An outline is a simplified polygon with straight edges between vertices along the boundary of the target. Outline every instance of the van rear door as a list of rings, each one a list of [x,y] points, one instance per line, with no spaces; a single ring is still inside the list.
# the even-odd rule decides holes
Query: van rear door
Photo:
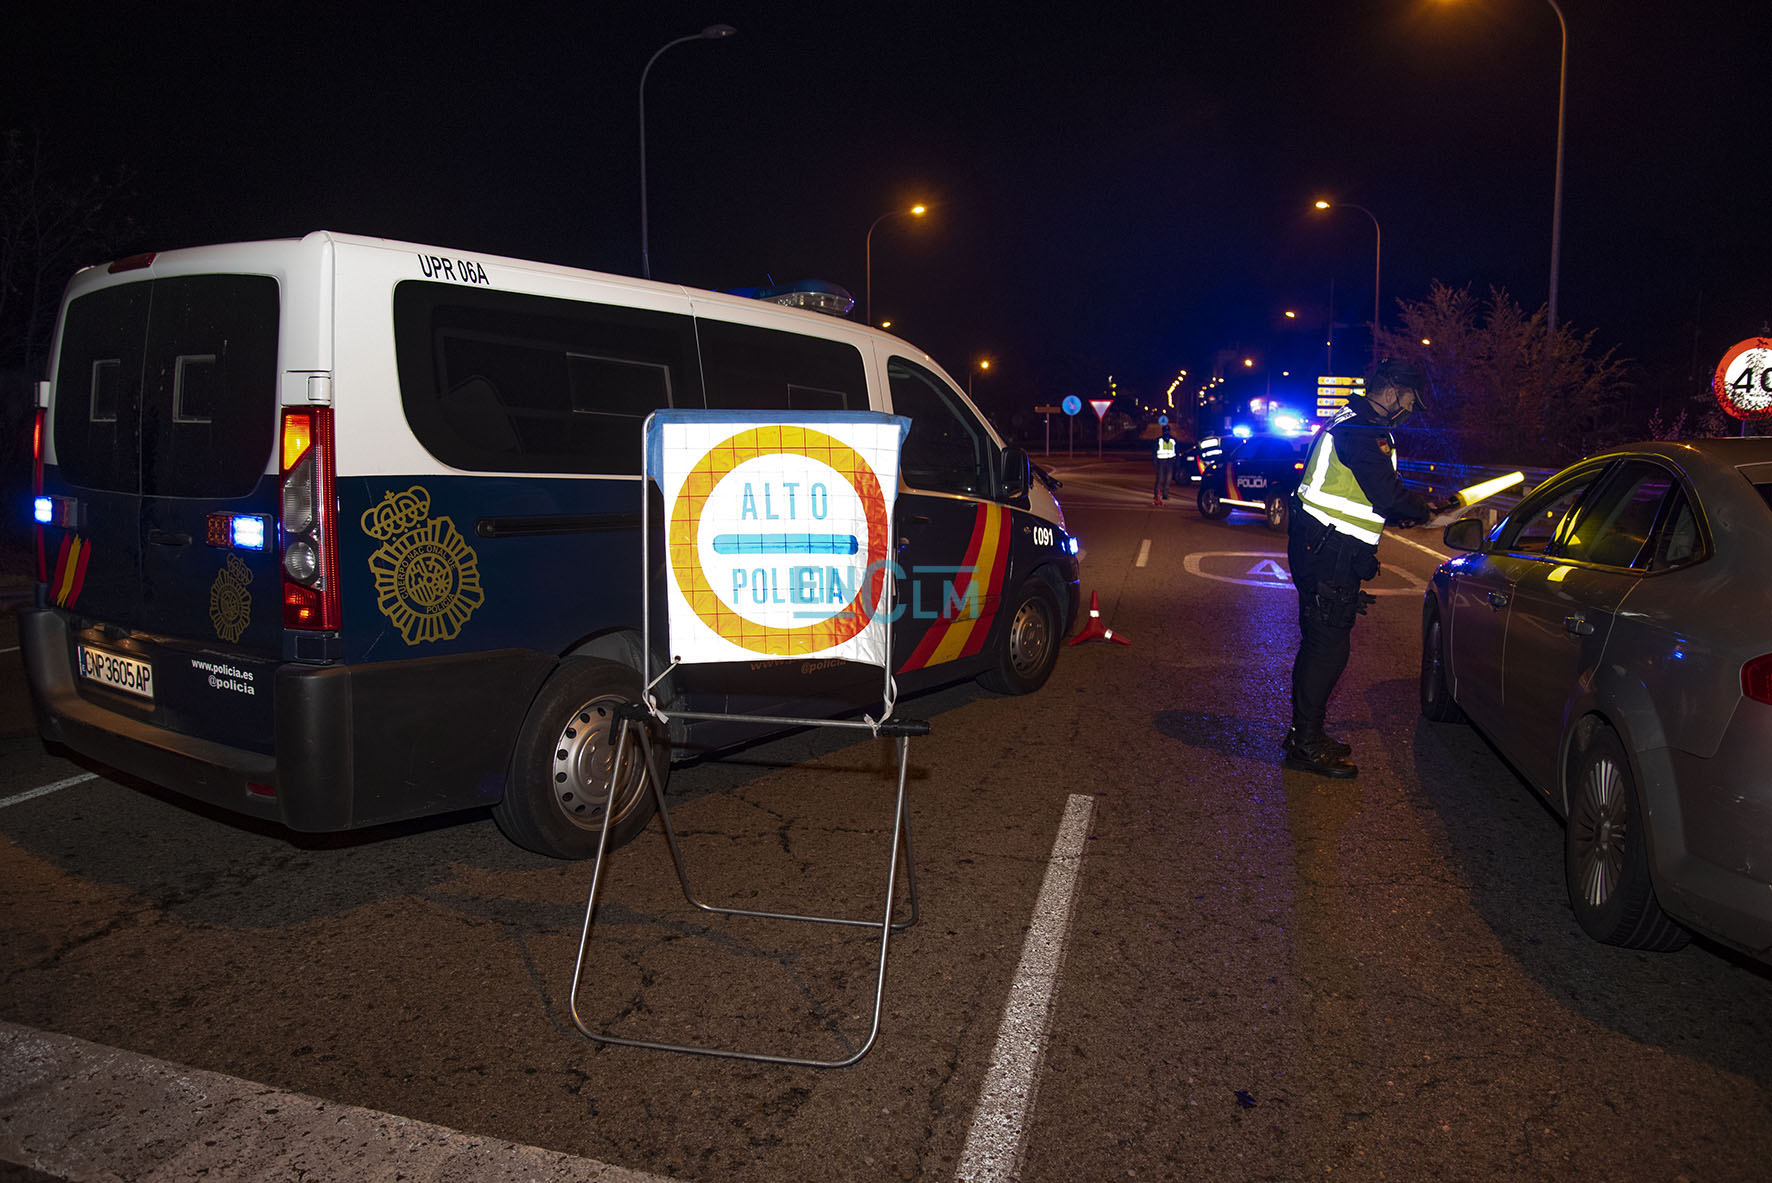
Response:
[[[277,281],[267,276],[227,274],[148,278],[93,290],[70,301],[64,323],[51,416],[54,464],[45,470],[45,492],[70,498],[79,508],[70,528],[45,541],[52,602],[96,623],[231,651],[281,652],[281,616],[277,550],[278,479],[272,459],[277,419],[276,393],[279,296]]]

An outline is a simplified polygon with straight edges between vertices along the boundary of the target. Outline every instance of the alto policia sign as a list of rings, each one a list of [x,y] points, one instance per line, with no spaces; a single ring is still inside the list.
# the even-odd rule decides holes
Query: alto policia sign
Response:
[[[665,508],[671,657],[686,663],[818,657],[886,665],[885,601],[891,557],[889,532],[898,479],[899,449],[910,422],[902,417],[866,412],[747,412],[659,411],[648,422],[647,473],[659,483]]]

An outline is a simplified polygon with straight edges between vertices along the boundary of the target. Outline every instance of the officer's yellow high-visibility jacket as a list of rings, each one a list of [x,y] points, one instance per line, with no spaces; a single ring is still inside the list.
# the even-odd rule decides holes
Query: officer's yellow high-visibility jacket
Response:
[[[1353,473],[1338,457],[1331,436],[1335,429],[1354,418],[1354,411],[1344,408],[1318,436],[1306,461],[1306,476],[1298,491],[1299,500],[1310,515],[1330,527],[1374,545],[1380,541],[1385,520],[1375,509]],[[1396,463],[1394,449],[1389,455],[1394,473]]]

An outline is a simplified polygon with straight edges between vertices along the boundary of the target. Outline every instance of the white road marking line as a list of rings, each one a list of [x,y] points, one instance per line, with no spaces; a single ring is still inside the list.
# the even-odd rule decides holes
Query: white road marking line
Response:
[[[1433,557],[1437,563],[1445,561],[1449,556],[1441,552],[1388,529],[1384,532],[1387,537],[1412,547]]]
[[[98,774],[88,773],[38,787],[10,797],[0,799],[0,808],[17,804],[98,778]]]
[[[1135,563],[1135,567],[1140,568],[1144,568],[1147,564],[1149,557],[1151,545],[1151,539],[1143,539]]]
[[[0,1094],[7,1097],[6,1120],[0,1124],[0,1159],[69,1179],[121,1178],[161,1183],[206,1177],[238,1180],[452,1178],[501,1183],[595,1180],[599,1183],[667,1183],[664,1177],[291,1092],[7,1022],[0,1022]]]
[[[1084,845],[1093,814],[1093,797],[1070,795],[1037,901],[996,1044],[955,1178],[965,1181],[1006,1181],[1013,1177],[1022,1154],[1026,1120],[1031,1112],[1046,1040],[1047,1015],[1063,959]]]

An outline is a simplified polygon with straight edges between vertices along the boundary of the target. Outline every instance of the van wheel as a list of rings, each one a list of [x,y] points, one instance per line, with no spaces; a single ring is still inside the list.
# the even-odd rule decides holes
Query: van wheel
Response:
[[[1046,682],[1056,662],[1060,639],[1059,608],[1054,593],[1043,579],[1036,576],[1023,581],[1003,622],[995,649],[995,666],[978,676],[978,681],[988,689],[1007,694],[1026,694],[1037,690]]]
[[[1269,497],[1266,506],[1266,521],[1269,528],[1274,531],[1283,533],[1288,530],[1289,520],[1289,496],[1281,494],[1276,494]]]
[[[565,660],[543,686],[531,706],[520,733],[504,798],[491,809],[496,823],[513,842],[535,852],[561,859],[594,858],[609,796],[618,726],[615,711],[623,703],[640,699],[640,675],[625,665],[601,659],[574,658]],[[631,735],[628,761],[615,795],[608,842],[611,849],[626,843],[643,830],[656,808],[645,779],[645,762]],[[669,750],[658,727],[644,728],[660,777],[668,776]]]
[[[1209,520],[1219,520],[1228,516],[1231,508],[1223,504],[1222,500],[1216,490],[1209,486],[1203,486],[1198,494],[1197,507],[1201,516]]]
[[[1581,755],[1571,798],[1565,838],[1565,874],[1572,906],[1579,925],[1590,937],[1607,944],[1657,951],[1673,951],[1686,945],[1690,934],[1663,912],[1653,889],[1640,807],[1625,749],[1612,731],[1601,727]]]

